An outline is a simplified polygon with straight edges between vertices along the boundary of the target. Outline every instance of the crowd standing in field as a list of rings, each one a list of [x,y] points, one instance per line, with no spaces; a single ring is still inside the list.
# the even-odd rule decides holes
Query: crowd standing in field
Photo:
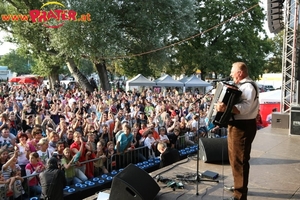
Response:
[[[50,90],[44,85],[37,86],[29,85],[12,85],[8,84],[1,85],[0,92],[0,130],[1,134],[0,141],[0,165],[1,169],[0,182],[0,199],[21,199],[26,196],[40,196],[42,192],[39,176],[32,176],[50,169],[47,163],[53,157],[57,158],[59,167],[64,171],[67,185],[79,183],[103,173],[108,173],[107,165],[112,155],[121,155],[136,148],[147,146],[149,150],[149,157],[159,156],[166,148],[175,148],[179,137],[183,137],[187,145],[192,145],[200,137],[207,137],[208,131],[215,132],[215,137],[222,134],[217,127],[209,128],[206,123],[205,117],[213,95],[209,94],[187,93],[179,94],[175,89],[154,94],[149,88],[140,93],[136,91],[125,92],[121,90],[114,90],[108,91],[96,90],[92,92],[84,91],[76,86],[63,87],[57,83],[54,90]],[[157,143],[161,143],[159,150],[157,148]],[[97,159],[92,162],[85,162],[92,159]],[[143,159],[143,155],[138,156]]]

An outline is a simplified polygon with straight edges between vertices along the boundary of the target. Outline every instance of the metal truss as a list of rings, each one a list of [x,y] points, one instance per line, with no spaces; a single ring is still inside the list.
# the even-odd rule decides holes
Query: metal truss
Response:
[[[283,74],[281,102],[281,113],[285,113],[289,112],[291,108],[291,104],[296,103],[297,87],[297,77],[299,78],[300,69],[298,69],[299,57],[300,39],[299,41],[297,37],[299,21],[299,0],[286,0],[285,5],[285,22],[283,42],[282,73]]]

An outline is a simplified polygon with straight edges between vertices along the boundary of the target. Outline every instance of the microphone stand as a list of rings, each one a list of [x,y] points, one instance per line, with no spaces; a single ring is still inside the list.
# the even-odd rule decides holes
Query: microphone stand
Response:
[[[219,183],[219,180],[213,180],[205,179],[201,179],[201,176],[199,172],[200,168],[199,165],[200,157],[199,152],[200,148],[198,147],[200,147],[199,143],[200,137],[198,138],[197,139],[198,146],[197,151],[197,165],[196,169],[197,167],[196,176],[196,195],[199,196],[199,183],[202,181],[210,182],[214,182]],[[199,116],[198,121],[197,134],[196,134],[197,136],[200,129],[200,114]],[[210,90],[205,94],[203,95],[205,96],[212,91],[212,89]],[[195,103],[196,103],[200,101],[202,99],[199,99],[194,102]]]
[[[200,138],[198,141],[197,157],[197,165],[196,180],[196,194],[198,197],[199,193],[199,183],[202,181],[210,182],[214,182],[219,183],[219,180],[213,180],[205,179],[201,179],[201,177],[199,173],[199,167],[200,169],[199,164],[200,159],[199,152],[200,148],[199,147],[199,142]]]

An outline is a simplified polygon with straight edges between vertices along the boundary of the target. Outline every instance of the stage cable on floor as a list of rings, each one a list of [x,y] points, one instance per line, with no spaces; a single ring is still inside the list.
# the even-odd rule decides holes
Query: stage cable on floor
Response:
[[[177,196],[176,200],[177,200],[181,197],[187,193],[185,192],[183,192],[183,193],[178,196]]]
[[[159,195],[158,197],[160,197],[166,194],[168,194],[175,191],[172,190],[170,191],[164,192]]]
[[[173,169],[178,166],[186,163],[189,162],[190,158],[189,157],[189,155],[186,160],[186,161],[178,163],[174,165],[166,170],[161,172],[153,177],[151,177],[155,179],[155,177],[160,176],[160,175],[165,173]]]

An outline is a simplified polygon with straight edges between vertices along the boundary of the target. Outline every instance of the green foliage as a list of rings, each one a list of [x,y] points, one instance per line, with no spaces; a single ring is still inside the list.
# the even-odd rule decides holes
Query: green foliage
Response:
[[[252,77],[257,77],[262,74],[265,66],[267,70],[272,69],[266,65],[271,52],[275,47],[276,41],[268,40],[263,29],[263,20],[265,16],[262,9],[258,6],[242,15],[219,26],[219,24],[248,9],[258,3],[258,0],[247,0],[243,1],[233,0],[214,1],[208,0],[171,0],[141,1],[137,0],[117,1],[104,0],[100,1],[88,0],[84,1],[76,0],[64,0],[60,2],[68,9],[76,10],[78,18],[89,14],[91,21],[65,21],[62,27],[55,29],[45,28],[41,23],[21,22],[0,22],[0,29],[11,32],[12,36],[9,40],[17,42],[23,55],[30,55],[37,63],[31,68],[34,73],[46,76],[55,73],[64,73],[65,59],[71,58],[77,61],[80,71],[86,75],[90,75],[95,70],[91,63],[105,63],[111,74],[117,74],[132,77],[139,73],[148,76],[159,77],[162,72],[172,75],[184,74],[189,75],[194,73],[196,69],[200,69],[203,76],[213,72],[228,76],[232,62],[241,61],[247,62]],[[46,0],[36,1],[32,0],[28,1],[11,0],[0,3],[0,13],[18,13],[27,14],[29,10],[39,9]],[[176,45],[170,45],[199,33],[204,33],[187,41]]]
[[[171,55],[175,53],[172,48],[164,49],[166,50],[152,51],[158,49],[163,48],[168,45],[186,37],[195,32],[194,28],[196,19],[194,13],[194,1],[188,0],[172,0],[166,1],[162,0],[154,1],[144,1],[132,0],[130,1],[122,1],[119,11],[116,12],[120,26],[124,32],[126,39],[129,43],[125,48],[126,55],[132,55],[133,57],[124,59],[121,63],[121,69],[126,75],[131,76],[141,73],[146,76],[150,75],[155,76],[160,76],[162,72],[166,72],[166,68],[171,62]],[[142,54],[147,52],[147,54]]]
[[[178,66],[184,66],[188,65],[189,69],[186,74],[192,70],[198,68],[205,74],[215,72],[224,76],[229,75],[232,63],[238,61],[244,61],[249,67],[250,75],[256,79],[263,71],[262,67],[266,62],[265,58],[269,53],[271,49],[270,44],[266,38],[265,32],[263,29],[263,24],[264,14],[259,6],[257,6],[235,19],[233,19],[221,25],[220,24],[254,5],[258,4],[258,0],[249,0],[245,1],[231,0],[216,1],[206,0],[198,1],[197,12],[198,23],[197,28],[202,34],[194,39],[178,47],[179,53],[173,57],[178,61]]]
[[[9,68],[12,72],[16,72],[18,75],[25,74],[30,74],[31,72],[31,67],[35,65],[34,60],[33,62],[32,58],[28,57],[18,54],[18,52],[14,50],[7,54],[2,56],[0,60],[0,65],[7,66],[8,66],[8,70]]]
[[[59,73],[60,66],[63,66],[64,62],[63,61],[64,59],[62,55],[58,56],[58,52],[55,51],[51,46],[51,36],[48,32],[48,28],[46,28],[40,23],[32,23],[30,20],[26,21],[19,20],[14,22],[10,21],[1,21],[0,25],[0,29],[4,30],[12,34],[12,36],[5,39],[9,41],[16,42],[19,46],[18,52],[22,55],[29,56],[34,60],[36,64],[32,66],[32,73],[43,76],[48,76],[52,73]],[[22,1],[12,0],[10,1],[4,1],[4,3],[0,3],[0,9],[6,14],[19,14],[28,15],[29,11],[32,10],[41,8],[43,1]]]
[[[264,67],[265,73],[281,73],[282,71],[282,64],[283,46],[283,31],[279,32],[281,33],[275,35],[275,37],[268,39],[272,46],[272,53],[269,55],[268,60]]]
[[[58,74],[63,73],[61,74],[66,74],[65,69],[61,67],[64,66],[65,63],[63,59],[57,55],[47,54],[49,53],[43,52],[41,51],[35,58],[37,64],[32,67],[33,73],[42,76],[47,77],[53,74],[53,75],[58,77]]]
[[[95,72],[94,66],[92,62],[90,60],[84,59],[80,59],[78,62],[78,67],[81,72],[86,76],[90,76],[91,74]]]
[[[120,52],[122,46],[121,39],[122,37],[113,15],[110,13],[111,7],[115,3],[111,1],[97,1],[97,2],[90,0],[85,1],[73,0],[65,3],[68,7],[68,8],[76,11],[78,16],[89,14],[92,21],[81,22],[83,21],[66,21],[62,27],[58,29],[48,29],[47,32],[52,36],[51,41],[51,46],[62,55],[69,57],[78,59],[82,57],[90,60],[93,62],[97,62],[104,57],[107,57],[112,55],[116,55],[116,51]]]

